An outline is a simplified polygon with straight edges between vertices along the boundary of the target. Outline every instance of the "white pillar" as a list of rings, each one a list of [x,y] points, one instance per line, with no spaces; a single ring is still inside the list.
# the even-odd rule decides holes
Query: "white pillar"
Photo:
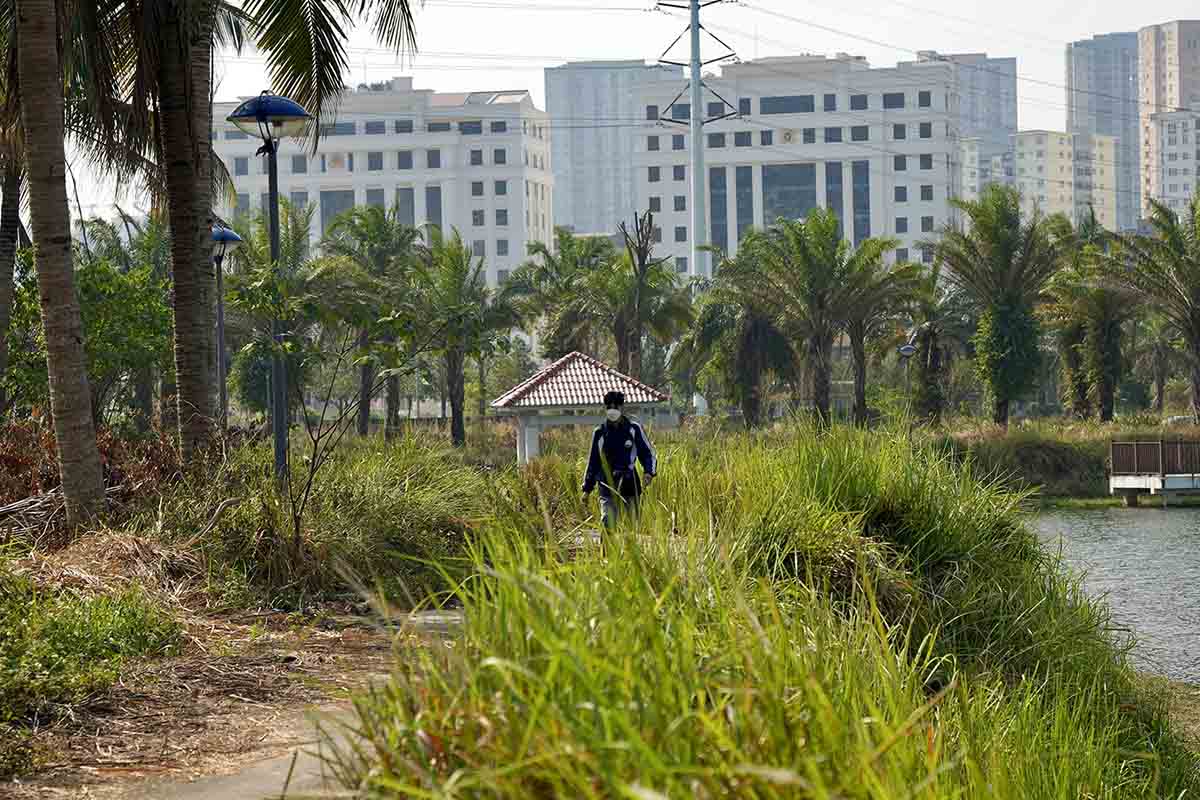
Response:
[[[526,427],[524,432],[525,446],[524,448],[525,452],[526,463],[540,455],[540,443],[539,439],[540,431],[540,426],[531,422]]]

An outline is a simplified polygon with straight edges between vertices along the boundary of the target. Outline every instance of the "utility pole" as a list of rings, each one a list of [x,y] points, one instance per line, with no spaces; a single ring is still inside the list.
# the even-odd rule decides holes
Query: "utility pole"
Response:
[[[703,103],[702,63],[700,49],[700,0],[690,0],[690,112],[691,166],[691,224],[690,251],[693,274],[702,277],[710,277],[710,272],[707,268],[707,253],[701,248],[708,242],[705,192],[706,182],[703,129],[705,110]]]

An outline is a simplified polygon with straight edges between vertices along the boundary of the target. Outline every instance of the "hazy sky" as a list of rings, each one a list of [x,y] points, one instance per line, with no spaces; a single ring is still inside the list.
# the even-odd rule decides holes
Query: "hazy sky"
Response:
[[[716,4],[703,11],[703,23],[734,48],[742,59],[801,53],[848,53],[865,56],[875,67],[915,58],[915,50],[933,49],[945,53],[981,52],[1018,59],[1019,127],[1061,129],[1065,124],[1065,42],[1200,14],[1195,0],[1150,0],[1143,2],[1056,0],[862,0],[854,4],[835,0],[744,0],[740,3]],[[581,59],[656,59],[686,24],[686,12],[675,9],[654,12],[652,0],[428,0],[417,12],[418,56],[396,55],[380,48],[368,31],[356,31],[351,40],[349,84],[412,74],[418,87],[443,91],[529,88],[540,108],[544,106],[543,67]],[[221,54],[217,62],[218,100],[230,100],[266,89],[264,59],[255,52]],[[109,215],[115,188],[94,182],[82,164],[76,164],[84,213]],[[147,205],[138,192],[130,192],[120,202],[129,209]]]

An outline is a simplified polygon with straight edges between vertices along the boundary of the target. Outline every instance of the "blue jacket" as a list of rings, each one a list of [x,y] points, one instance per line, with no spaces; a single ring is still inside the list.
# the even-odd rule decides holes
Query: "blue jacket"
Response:
[[[639,460],[646,475],[655,476],[657,469],[657,461],[655,452],[641,425],[623,415],[616,423],[603,422],[594,432],[583,488],[584,493],[590,492],[598,483],[601,496],[609,497],[615,487],[624,496],[631,496],[641,493],[641,484],[637,474],[636,464]]]

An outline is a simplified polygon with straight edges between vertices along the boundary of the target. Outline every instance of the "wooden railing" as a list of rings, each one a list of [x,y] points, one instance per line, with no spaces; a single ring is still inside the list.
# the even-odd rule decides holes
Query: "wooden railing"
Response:
[[[1148,441],[1110,442],[1110,466],[1112,475],[1175,475],[1200,473],[1200,441],[1187,441],[1183,440],[1167,441]]]

